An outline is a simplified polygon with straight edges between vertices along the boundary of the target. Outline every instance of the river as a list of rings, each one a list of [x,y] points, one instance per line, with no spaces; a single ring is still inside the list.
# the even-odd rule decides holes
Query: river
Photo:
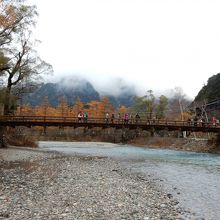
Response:
[[[41,149],[63,152],[67,154],[73,154],[99,156],[107,156],[119,160],[122,165],[128,168],[133,172],[141,173],[149,178],[151,178],[159,183],[165,192],[170,194],[179,201],[180,206],[194,213],[198,219],[220,219],[220,155],[170,150],[151,149],[140,147],[136,147],[129,145],[121,145],[106,143],[84,142],[38,142]]]

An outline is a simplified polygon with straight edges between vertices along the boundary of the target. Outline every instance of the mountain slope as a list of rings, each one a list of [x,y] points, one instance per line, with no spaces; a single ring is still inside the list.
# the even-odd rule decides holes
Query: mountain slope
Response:
[[[33,93],[23,97],[23,101],[24,103],[28,103],[33,106],[36,106],[41,104],[46,96],[48,97],[49,104],[54,107],[58,105],[60,97],[64,97],[69,105],[73,105],[77,97],[79,97],[83,103],[89,102],[92,100],[100,100],[100,98],[99,94],[93,87],[90,83],[86,81],[82,81],[74,83],[70,79],[70,82],[72,82],[72,86],[71,84],[66,84],[65,82],[53,83],[47,83],[42,85],[38,90]]]
[[[214,75],[208,79],[207,85],[204,85],[195,98],[194,102],[203,102],[205,99],[207,102],[211,102],[212,101],[220,98],[220,73]]]
[[[50,105],[54,107],[58,106],[60,97],[64,97],[68,105],[73,105],[78,96],[84,104],[94,100],[100,101],[100,94],[96,91],[91,83],[84,79],[74,77],[70,78],[64,78],[57,83],[50,83],[42,84],[41,87],[34,92],[30,94],[26,95],[22,97],[24,104],[29,104],[32,106],[37,106],[42,104],[45,97],[48,97],[48,101]],[[120,91],[120,93],[116,95],[106,94],[109,99],[110,103],[115,107],[123,105],[127,107],[132,106],[134,98],[136,94],[132,87],[124,87]]]

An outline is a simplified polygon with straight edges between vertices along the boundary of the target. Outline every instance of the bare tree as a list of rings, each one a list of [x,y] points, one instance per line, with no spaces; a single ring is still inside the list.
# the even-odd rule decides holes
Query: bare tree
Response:
[[[42,74],[51,72],[53,67],[40,59],[35,50],[33,49],[32,44],[29,37],[22,35],[21,39],[20,37],[20,42],[17,42],[21,45],[16,44],[16,47],[11,48],[13,49],[8,50],[8,52],[9,62],[8,60],[9,69],[8,69],[4,71],[4,75],[6,83],[6,87],[4,114],[8,114],[10,110],[10,96],[12,92],[12,89],[18,87],[23,84],[23,88],[24,87],[24,83],[27,82],[32,86],[37,84],[40,80],[42,76]]]
[[[186,111],[188,107],[191,102],[186,96],[186,95],[180,87],[176,87],[173,92],[173,97],[169,99],[169,117],[173,119],[174,119],[180,115],[182,120],[183,120],[183,112],[185,112]]]
[[[52,71],[52,66],[41,60],[34,48],[37,41],[32,40],[31,29],[35,25],[36,21],[37,14],[35,6],[25,5],[23,0],[19,1],[13,0],[0,0],[0,10],[2,13],[0,16],[0,74],[1,80],[5,88],[4,110],[4,114],[8,114],[10,111],[10,104],[12,91],[16,88],[18,92],[20,90],[28,85],[32,88],[40,81],[42,74],[47,73]]]
[[[31,35],[32,29],[36,22],[37,14],[36,7],[31,5],[25,4],[25,0],[0,0],[0,81],[3,93],[1,95],[3,94],[4,114],[9,114],[12,106],[13,97],[11,92],[20,93],[30,89],[25,88],[34,88],[39,82],[41,78],[42,74],[47,73],[52,71],[52,66],[41,60],[37,53],[34,49],[36,41],[33,40]],[[4,131],[4,127],[0,127],[0,147],[5,145],[3,140],[5,129]]]

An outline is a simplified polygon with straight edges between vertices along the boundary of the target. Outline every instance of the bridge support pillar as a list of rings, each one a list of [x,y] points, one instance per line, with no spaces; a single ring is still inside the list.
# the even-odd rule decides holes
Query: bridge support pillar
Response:
[[[183,130],[179,129],[178,134],[178,138],[186,138],[187,137],[186,132],[187,131],[181,131]]]
[[[46,132],[46,126],[44,126],[43,129],[43,133],[45,136]]]
[[[153,127],[150,131],[151,137],[154,137],[155,135],[155,129]]]
[[[86,134],[88,130],[88,127],[84,127],[83,129],[83,133]]]
[[[136,128],[135,131],[135,137],[138,137],[140,135],[141,131],[139,128]]]
[[[186,131],[182,131],[183,135],[183,138],[186,138],[187,136],[187,132]]]
[[[124,128],[122,128],[121,137],[121,141],[122,143],[126,142],[126,129]]]

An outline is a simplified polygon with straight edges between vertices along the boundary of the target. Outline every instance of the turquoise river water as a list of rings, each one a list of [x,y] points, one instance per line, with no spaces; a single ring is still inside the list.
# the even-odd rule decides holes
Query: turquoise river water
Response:
[[[168,150],[152,149],[130,146],[132,145],[120,145],[107,143],[85,142],[38,142],[41,149],[56,151],[68,154],[72,154],[98,156],[105,156],[113,158],[120,161],[122,165],[127,167],[133,172],[138,172],[149,177],[149,176],[159,183],[165,192],[172,194],[179,202],[180,206],[195,213],[198,219],[220,219],[220,155],[199,153],[180,151]]]

